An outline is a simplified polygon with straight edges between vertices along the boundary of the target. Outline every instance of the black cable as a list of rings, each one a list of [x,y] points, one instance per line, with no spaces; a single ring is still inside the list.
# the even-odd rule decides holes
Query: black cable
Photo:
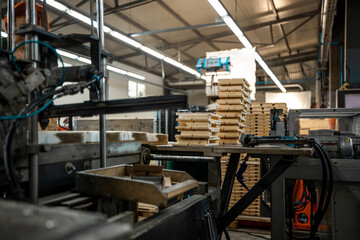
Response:
[[[231,240],[229,233],[227,229],[224,229],[224,233],[227,240]]]
[[[324,158],[326,166],[327,166],[329,173],[329,186],[328,190],[324,187],[322,187],[321,194],[321,196],[325,195],[327,190],[327,195],[323,205],[322,203],[320,208],[320,204],[317,212],[314,217],[314,224],[312,228],[312,230],[310,234],[310,239],[314,239],[315,235],[320,224],[324,216],[325,215],[330,202],[333,189],[333,174],[332,170],[331,161],[329,157],[325,151],[323,149],[320,144],[316,143],[315,144],[315,149],[318,149],[320,155],[321,155],[320,159]],[[321,202],[321,197],[320,200]]]
[[[25,195],[25,191],[21,187],[16,177],[15,168],[12,159],[12,154],[11,149],[12,141],[15,131],[19,124],[21,119],[17,119],[11,123],[9,130],[5,137],[3,149],[3,158],[4,168],[11,188],[14,194],[17,199],[21,200],[30,201]],[[57,90],[53,90],[50,92],[43,95],[21,111],[18,115],[25,115],[32,110],[38,105],[57,94],[63,93],[72,86],[75,86],[79,84],[72,85],[68,85]],[[99,81],[102,76],[102,74],[100,78],[97,76],[86,83],[86,87]],[[65,96],[62,95],[58,97]]]
[[[11,161],[12,157],[12,153],[11,149],[12,141],[16,129],[20,123],[20,119],[17,119],[11,123],[9,130],[5,137],[3,151],[3,156],[4,168],[8,178],[11,187],[17,199],[28,201],[24,193],[24,191],[21,187],[15,176],[16,175],[14,166],[13,161]],[[36,100],[28,106],[21,111],[18,115],[25,115],[33,109],[38,105],[56,94],[60,93],[65,90],[62,87],[61,89],[53,91],[44,95]]]

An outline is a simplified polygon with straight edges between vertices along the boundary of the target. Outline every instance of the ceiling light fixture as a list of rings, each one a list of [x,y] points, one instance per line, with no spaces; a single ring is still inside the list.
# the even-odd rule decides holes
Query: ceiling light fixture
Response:
[[[107,70],[124,75],[129,76],[136,79],[144,80],[146,79],[145,77],[138,74],[133,73],[116,67],[109,65],[107,65]],[[88,64],[91,64],[91,60],[87,58],[83,57],[70,53],[66,51],[56,49],[57,53],[61,55],[62,56],[75,60]]]
[[[183,64],[164,55],[160,52],[145,46],[129,37],[121,33],[110,28],[111,27],[104,26],[104,32],[109,34],[115,38],[133,47],[138,48],[142,51],[160,60],[163,60],[172,65],[176,67],[181,69],[186,72],[197,77],[201,76],[197,71],[188,67],[185,68]],[[76,11],[71,9],[64,5],[54,0],[47,0],[46,3],[60,11],[64,12],[69,15],[73,17],[86,24],[91,25],[91,19],[88,17]],[[94,27],[97,28],[97,23],[98,22],[94,21]],[[225,12],[226,14],[226,9]]]
[[[245,48],[253,48],[252,44],[250,42],[243,33],[239,27],[236,23],[232,18],[222,3],[218,0],[208,0],[208,1],[217,13],[221,16],[223,20],[232,31],[238,38]],[[255,52],[255,59],[258,63],[274,82],[280,89],[282,92],[286,92],[286,90],[275,75],[267,65],[262,58],[258,53],[259,52]]]

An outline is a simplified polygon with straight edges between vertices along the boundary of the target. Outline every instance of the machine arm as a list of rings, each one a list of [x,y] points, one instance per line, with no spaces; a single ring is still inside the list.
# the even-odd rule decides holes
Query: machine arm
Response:
[[[56,117],[81,116],[89,116],[101,114],[128,113],[132,112],[149,111],[162,109],[177,108],[182,108],[186,107],[187,103],[187,95],[169,95],[167,96],[143,97],[144,98],[129,99],[113,100],[102,102],[87,102],[76,104],[70,104],[54,106],[47,108],[43,113],[43,117],[49,118]]]

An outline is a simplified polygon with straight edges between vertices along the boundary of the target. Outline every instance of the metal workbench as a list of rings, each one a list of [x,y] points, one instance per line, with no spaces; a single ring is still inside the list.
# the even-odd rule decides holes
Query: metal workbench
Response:
[[[314,151],[312,148],[296,148],[285,146],[278,146],[244,147],[240,145],[216,146],[201,146],[183,147],[168,145],[162,146],[151,146],[150,151],[157,154],[195,156],[210,156],[214,157],[214,161],[208,161],[208,176],[209,186],[215,187],[220,189],[221,174],[220,157],[230,152],[230,157],[222,189],[220,195],[220,205],[216,216],[218,216],[218,233],[220,233],[258,197],[262,192],[270,187],[274,183],[278,183],[283,180],[281,177],[292,164],[303,157],[311,157]],[[271,167],[270,171],[262,177],[254,187],[228,211],[228,207],[237,169],[239,162],[240,154],[246,153],[252,157],[265,158],[269,159]],[[272,196],[279,197],[278,193],[284,195],[279,188],[272,188]],[[272,221],[272,229],[279,228],[285,229],[285,223],[280,226],[276,226]],[[279,208],[283,208],[283,219],[285,219],[285,212],[284,205]],[[272,203],[276,206],[275,200]]]

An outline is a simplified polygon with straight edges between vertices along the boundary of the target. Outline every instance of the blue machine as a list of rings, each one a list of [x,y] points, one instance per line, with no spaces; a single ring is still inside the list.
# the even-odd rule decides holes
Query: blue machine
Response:
[[[196,67],[199,73],[201,74],[201,70],[204,70],[208,72],[218,72],[216,71],[225,69],[228,72],[230,72],[229,65],[230,67],[230,57],[225,57],[227,58],[207,58],[209,59],[203,58],[199,58],[198,63],[197,61]]]

